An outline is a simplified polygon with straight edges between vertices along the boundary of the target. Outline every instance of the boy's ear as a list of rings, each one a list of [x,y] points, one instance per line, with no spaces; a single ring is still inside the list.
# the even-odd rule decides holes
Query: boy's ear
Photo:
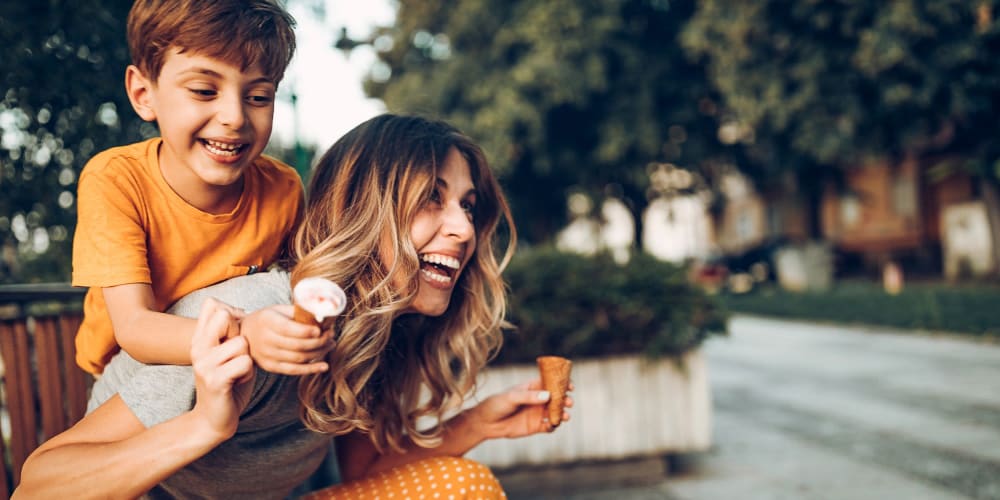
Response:
[[[153,83],[134,65],[129,65],[126,70],[125,81],[126,92],[131,103],[135,111],[143,120],[150,121],[154,121],[156,117],[155,109],[152,105],[152,98],[151,91]]]

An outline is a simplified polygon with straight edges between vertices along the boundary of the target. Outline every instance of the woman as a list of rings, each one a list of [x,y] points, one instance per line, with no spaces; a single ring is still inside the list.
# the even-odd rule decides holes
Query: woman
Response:
[[[308,211],[290,249],[291,274],[281,270],[238,278],[194,293],[175,304],[173,313],[198,317],[198,330],[192,342],[192,367],[142,365],[122,354],[112,362],[94,388],[92,406],[102,403],[77,425],[40,446],[26,462],[17,494],[120,496],[185,497],[284,497],[318,467],[333,435],[344,485],[320,493],[328,497],[351,487],[368,492],[414,487],[410,478],[425,479],[424,468],[444,466],[450,477],[462,476],[465,493],[502,493],[494,478],[472,462],[456,458],[486,439],[524,436],[552,430],[542,415],[548,396],[537,380],[491,397],[470,409],[458,412],[479,371],[499,346],[506,300],[493,243],[501,219],[509,224],[510,243],[501,262],[509,260],[515,238],[509,210],[479,147],[447,124],[414,117],[382,115],[360,125],[331,147],[318,164],[310,184]],[[244,338],[226,336],[241,315],[227,305],[246,310],[271,309],[262,321],[291,321],[290,285],[308,276],[323,276],[338,282],[348,294],[348,310],[336,319],[326,373],[300,378],[277,375],[253,367]],[[404,486],[402,468],[410,467]]]

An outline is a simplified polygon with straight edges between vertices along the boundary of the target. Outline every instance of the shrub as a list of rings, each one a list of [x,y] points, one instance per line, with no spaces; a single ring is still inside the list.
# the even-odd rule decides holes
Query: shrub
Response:
[[[992,337],[1000,336],[1000,309],[996,306],[1000,301],[1000,287],[993,285],[951,285],[943,283],[908,283],[898,295],[888,295],[878,283],[842,281],[827,292],[796,293],[785,291],[777,287],[763,287],[747,294],[721,296],[731,311],[787,318],[885,326],[896,328],[950,332]]]
[[[635,255],[627,265],[618,265],[607,254],[591,257],[561,252],[549,247],[520,250],[505,273],[510,287],[510,306],[507,317],[515,328],[505,332],[505,343],[495,363],[533,362],[537,355],[552,354],[576,359],[621,354],[644,354],[650,357],[677,356],[697,347],[710,335],[725,332],[725,315],[719,302],[688,282],[685,269],[644,254]]]

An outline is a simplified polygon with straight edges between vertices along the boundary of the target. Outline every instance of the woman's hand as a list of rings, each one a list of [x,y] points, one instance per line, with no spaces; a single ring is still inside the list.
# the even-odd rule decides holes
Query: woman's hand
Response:
[[[239,320],[229,307],[209,297],[203,304],[191,342],[191,357],[197,393],[196,403],[192,413],[200,416],[212,434],[224,441],[235,434],[241,412],[248,402],[252,387],[253,365],[247,341],[243,336],[229,336]]]
[[[328,370],[328,365],[324,360],[326,353],[333,348],[332,329],[324,331],[317,327],[296,322],[292,319],[294,308],[290,305],[280,305],[259,310],[246,316],[241,322],[241,334],[249,341],[250,354],[256,364],[263,369],[270,372],[288,375],[302,375],[322,372]]]
[[[472,428],[485,429],[486,439],[501,438],[515,438],[527,436],[542,432],[551,432],[555,428],[548,422],[546,406],[550,396],[547,391],[542,390],[541,379],[536,380],[516,386],[504,392],[491,396],[469,410],[467,418]],[[567,395],[563,408],[573,407],[573,399]],[[569,421],[570,415],[564,409],[562,421]],[[570,390],[574,389],[570,383]]]

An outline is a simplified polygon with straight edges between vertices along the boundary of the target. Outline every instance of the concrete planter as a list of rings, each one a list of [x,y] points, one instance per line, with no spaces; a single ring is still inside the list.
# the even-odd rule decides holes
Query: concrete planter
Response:
[[[680,364],[671,359],[652,361],[636,356],[623,356],[574,361],[572,378],[576,389],[572,395],[575,403],[570,420],[552,433],[511,440],[498,439],[485,442],[466,455],[470,458],[498,468],[537,464],[547,465],[585,460],[613,460],[638,456],[699,451],[705,451],[711,444],[712,412],[706,364],[699,349],[685,354]],[[537,377],[539,373],[534,365],[510,365],[489,368],[483,375],[478,394],[488,395]]]

